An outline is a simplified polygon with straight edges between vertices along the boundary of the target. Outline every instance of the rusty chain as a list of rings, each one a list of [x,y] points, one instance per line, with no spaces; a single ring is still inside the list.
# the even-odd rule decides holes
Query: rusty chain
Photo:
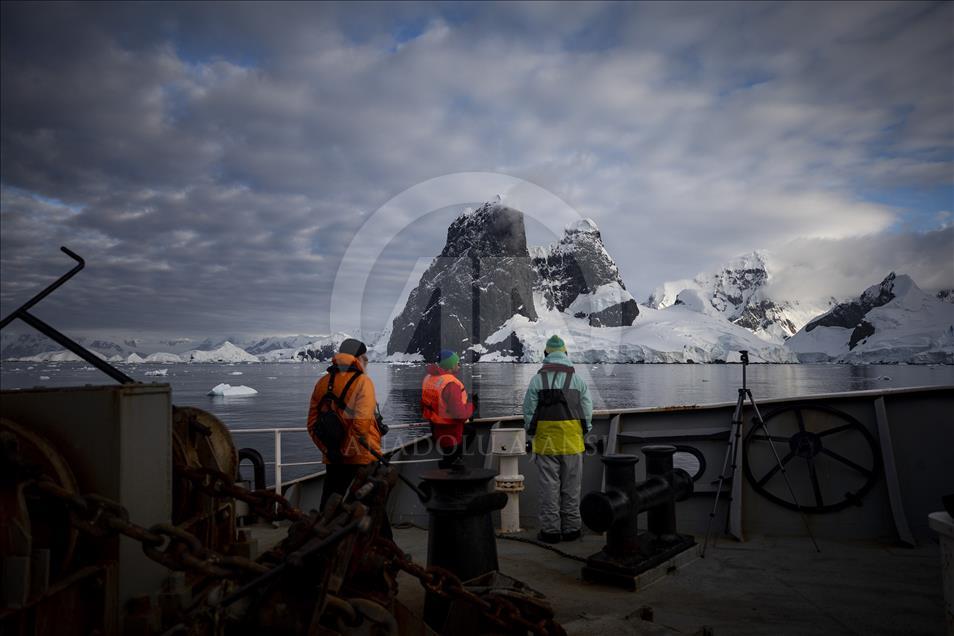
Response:
[[[392,565],[418,579],[426,590],[442,598],[450,600],[460,600],[477,607],[489,621],[500,628],[507,629],[517,626],[539,636],[565,636],[567,632],[552,618],[542,618],[535,622],[525,619],[517,605],[500,595],[489,595],[486,599],[466,589],[458,577],[448,570],[435,566],[424,567],[412,561],[391,541],[379,537],[376,544],[385,554],[385,556]]]
[[[40,478],[33,483],[36,490],[63,503],[69,509],[71,525],[95,537],[122,534],[140,543],[147,557],[171,569],[197,571],[209,576],[223,578],[243,578],[251,575],[260,576],[274,569],[243,557],[222,555],[204,547],[196,536],[170,523],[155,524],[148,529],[130,521],[128,510],[119,503],[97,494],[77,495],[57,485],[47,478]],[[458,577],[449,571],[435,566],[424,567],[415,563],[391,541],[379,537],[374,545],[391,565],[418,579],[426,590],[444,599],[460,600],[477,607],[492,624],[504,629],[518,626],[538,636],[565,636],[565,630],[552,618],[546,617],[534,622],[523,617],[517,605],[500,595],[480,596],[466,589]],[[176,465],[176,473],[189,480],[202,492],[214,497],[228,497],[246,502],[254,513],[272,521],[286,519],[295,522],[313,521],[311,517],[292,505],[278,493],[266,490],[251,491],[236,485],[233,480],[222,472],[209,468],[193,468]],[[340,520],[336,518],[330,525],[337,526]],[[343,516],[350,517],[350,510]]]
[[[237,485],[232,478],[220,471],[207,467],[195,468],[177,464],[174,468],[175,473],[187,479],[202,492],[213,497],[230,497],[248,504],[253,513],[270,521],[289,520],[295,522],[306,520],[308,515],[290,504],[286,498],[271,490],[249,490]]]
[[[268,567],[244,557],[222,555],[204,547],[197,537],[169,523],[159,523],[147,528],[130,521],[128,510],[119,503],[97,494],[77,495],[59,486],[48,479],[42,478],[32,483],[38,491],[63,503],[69,509],[71,525],[95,537],[102,537],[114,534],[121,534],[140,543],[147,557],[174,570],[188,570],[200,572],[207,575],[225,578],[240,578],[252,574],[261,574],[268,571]]]

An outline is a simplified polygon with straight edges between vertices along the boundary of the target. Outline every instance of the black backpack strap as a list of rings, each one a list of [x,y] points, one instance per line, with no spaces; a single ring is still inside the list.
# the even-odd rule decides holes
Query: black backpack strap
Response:
[[[335,399],[333,388],[335,377],[337,373],[337,367],[333,366],[328,369],[329,377],[328,383],[326,388],[326,392],[324,398]]]
[[[563,386],[563,390],[567,390],[571,388],[571,384],[574,371],[573,367],[567,367],[566,375]]]
[[[349,410],[346,401],[346,397],[351,387],[362,373],[359,369],[354,369],[354,373],[344,386],[341,396],[336,398],[339,406],[342,410]]]
[[[347,381],[340,396],[335,395],[333,391],[334,380],[336,375],[339,371],[335,365],[328,369],[329,379],[326,392],[321,401],[332,400],[340,410],[350,410],[347,405],[346,400],[347,395],[350,389],[359,376],[363,373],[361,370],[354,366],[349,367],[346,371],[353,371],[354,373],[351,378]]]
[[[541,370],[538,372],[541,377],[542,386],[542,390],[549,390],[549,383],[546,370]]]

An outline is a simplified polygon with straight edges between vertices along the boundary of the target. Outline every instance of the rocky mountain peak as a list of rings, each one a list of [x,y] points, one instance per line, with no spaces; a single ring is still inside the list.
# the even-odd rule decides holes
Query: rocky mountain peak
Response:
[[[409,296],[403,311],[393,321],[387,348],[387,354],[400,353],[421,354],[427,359],[434,359],[441,348],[448,348],[460,352],[482,342],[515,314],[536,321],[532,290],[533,273],[527,248],[523,212],[504,205],[499,197],[474,210],[462,212],[449,226],[445,246],[423,275],[419,283]],[[513,350],[515,343],[505,342],[500,345],[501,350]]]
[[[890,272],[881,282],[866,289],[858,299],[838,304],[833,307],[826,313],[808,323],[805,327],[805,332],[810,332],[818,327],[838,327],[855,330],[852,346],[864,336],[860,335],[869,329],[864,320],[866,314],[874,308],[883,306],[895,299],[897,295],[903,295],[912,289],[918,289],[911,278],[906,275],[897,276],[894,272]]]
[[[819,308],[808,305],[802,306],[796,301],[772,298],[767,289],[771,278],[768,253],[762,250],[755,251],[736,257],[713,273],[701,273],[691,280],[679,280],[665,283],[654,290],[647,302],[650,307],[660,309],[678,303],[708,315],[720,315],[731,322],[747,329],[766,340],[780,342],[794,335],[807,320],[816,315]],[[687,295],[686,290],[692,290],[693,294]]]
[[[559,241],[544,248],[531,249],[532,265],[535,271],[534,290],[541,296],[548,310],[566,311],[573,306],[575,317],[590,317],[590,323],[594,326],[611,326],[630,325],[639,313],[637,303],[627,291],[616,264],[605,248],[597,224],[588,217],[566,225],[563,235]],[[601,308],[590,307],[591,312],[579,306],[586,301],[586,296],[596,296],[598,291],[602,294],[614,292],[618,298],[612,303],[601,302]],[[619,304],[614,311],[620,315],[614,317],[592,317],[593,312],[599,312]]]
[[[444,258],[458,258],[463,256],[486,257],[528,257],[524,220],[522,212],[504,205],[498,200],[485,203],[476,210],[462,213],[452,222],[447,231],[447,239],[440,256]]]

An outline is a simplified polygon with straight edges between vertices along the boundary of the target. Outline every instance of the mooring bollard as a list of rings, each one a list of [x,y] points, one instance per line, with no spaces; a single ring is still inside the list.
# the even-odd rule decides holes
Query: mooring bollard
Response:
[[[590,581],[604,582],[634,589],[638,575],[670,559],[695,545],[694,537],[676,533],[675,503],[688,498],[693,492],[692,478],[686,471],[673,467],[673,456],[676,447],[665,445],[643,447],[647,462],[647,481],[636,483],[635,468],[638,458],[632,455],[610,455],[602,459],[606,469],[606,492],[590,492],[581,501],[581,513],[585,524],[595,532],[607,532],[607,542],[602,550],[588,558],[583,570],[583,579]],[[637,516],[647,511],[647,531],[639,535],[637,527]]]
[[[519,473],[519,457],[526,454],[526,431],[522,428],[498,428],[491,430],[492,453],[499,457],[499,472],[495,479],[497,491],[507,494],[507,503],[501,511],[501,525],[500,532],[505,533],[516,533],[521,531],[520,524],[520,509],[519,502],[520,494],[524,489],[524,476]]]
[[[491,513],[504,507],[507,501],[507,493],[488,491],[489,485],[496,475],[494,471],[486,469],[468,469],[462,465],[449,469],[436,469],[423,473],[421,489],[431,496],[425,503],[429,513],[428,566],[438,566],[450,571],[463,582],[499,569],[496,548],[496,542]],[[447,616],[449,602],[428,591],[425,601],[425,622],[437,631],[441,631]]]

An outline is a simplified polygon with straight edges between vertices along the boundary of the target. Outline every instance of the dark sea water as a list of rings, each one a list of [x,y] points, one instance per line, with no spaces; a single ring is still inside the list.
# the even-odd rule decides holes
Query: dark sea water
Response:
[[[173,389],[173,404],[196,407],[211,411],[233,429],[305,427],[310,394],[316,381],[324,372],[327,364],[264,363],[227,365],[223,364],[120,365],[127,374],[143,381],[169,382]],[[741,365],[630,364],[577,365],[577,371],[588,383],[596,409],[700,404],[735,401],[742,371]],[[748,366],[748,384],[757,400],[856,390],[954,384],[954,365],[764,365]],[[479,394],[480,417],[519,414],[526,385],[539,367],[531,364],[486,363],[464,367],[461,377],[470,390]],[[423,366],[403,366],[371,363],[369,370],[385,420],[390,424],[415,422],[420,419],[419,402]],[[1,389],[110,384],[110,378],[84,363],[30,363],[3,361],[0,365],[0,385]],[[321,458],[305,433],[283,434],[283,462],[306,462]],[[236,445],[258,447],[270,462],[273,458],[273,438],[271,434],[236,434]],[[220,383],[251,386],[259,393],[249,397],[208,397],[208,390]],[[285,479],[310,470],[302,467],[285,469]],[[146,377],[146,371],[168,369],[165,377]],[[409,433],[389,434],[390,444]]]

